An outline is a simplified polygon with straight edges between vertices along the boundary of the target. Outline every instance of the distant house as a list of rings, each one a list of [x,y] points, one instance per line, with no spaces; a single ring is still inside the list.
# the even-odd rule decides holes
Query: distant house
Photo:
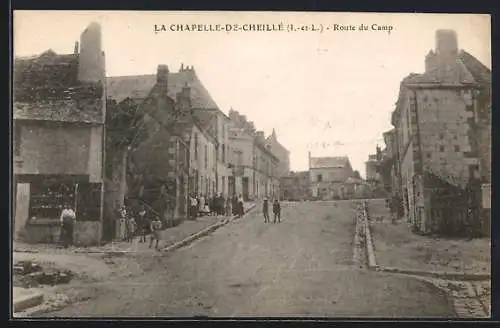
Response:
[[[348,158],[344,156],[340,157],[312,157],[309,153],[309,178],[311,195],[313,198],[326,200],[339,199],[343,199],[348,196],[348,192],[346,183],[349,178],[354,176],[354,172]]]
[[[29,58],[16,58],[14,64],[14,90],[13,108],[14,130],[13,142],[14,200],[14,238],[30,242],[57,242],[59,238],[59,217],[65,201],[70,203],[76,211],[75,244],[88,245],[99,243],[102,237],[103,215],[103,175],[104,153],[105,95],[104,81],[105,77],[104,54],[101,47],[101,30],[98,24],[93,23],[84,30],[73,54],[57,54],[49,50],[40,55]]]
[[[280,178],[280,198],[284,200],[289,200],[293,201],[304,200],[309,199],[309,171],[304,171],[302,172],[291,172],[286,176]]]

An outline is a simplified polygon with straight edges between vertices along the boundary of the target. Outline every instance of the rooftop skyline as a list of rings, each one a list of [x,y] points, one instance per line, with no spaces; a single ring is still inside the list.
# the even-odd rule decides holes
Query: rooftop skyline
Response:
[[[223,112],[227,114],[231,107],[244,115],[268,136],[274,128],[279,142],[290,150],[292,171],[308,170],[308,150],[314,157],[327,156],[348,156],[354,169],[365,175],[364,163],[375,150],[377,144],[383,146],[383,132],[391,129],[390,116],[397,98],[400,82],[407,74],[423,72],[425,55],[435,47],[435,32],[439,29],[452,29],[457,31],[459,48],[467,51],[491,68],[490,20],[488,15],[428,14],[255,13],[123,12],[36,12],[14,12],[14,56],[29,56],[51,49],[58,53],[72,53],[82,31],[93,21],[99,22],[102,27],[107,76],[146,75],[155,74],[158,64],[167,64],[171,72],[177,72],[181,64],[193,66],[200,80]],[[253,23],[278,23],[282,21],[287,23],[342,24],[377,24],[395,26],[391,33],[377,31],[321,33],[308,32],[292,33],[254,32],[238,33],[194,32],[154,32],[154,24],[189,23],[209,24]]]

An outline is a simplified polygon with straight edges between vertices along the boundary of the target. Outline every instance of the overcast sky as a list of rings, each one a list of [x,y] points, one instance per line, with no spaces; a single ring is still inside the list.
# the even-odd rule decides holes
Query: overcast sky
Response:
[[[291,151],[291,170],[307,170],[307,152],[311,150],[312,156],[349,156],[353,167],[365,175],[365,161],[370,153],[374,153],[377,144],[383,145],[382,133],[390,129],[390,115],[393,110],[401,79],[412,72],[418,73],[424,71],[424,57],[435,45],[434,34],[437,29],[454,29],[458,34],[459,47],[471,53],[487,66],[491,68],[490,18],[486,15],[418,14],[328,13],[154,12],[73,12],[69,11],[49,12],[18,12],[14,13],[14,55],[21,56],[38,54],[50,48],[59,53],[71,53],[83,29],[92,21],[100,22],[103,30],[103,41],[108,76],[154,74],[158,64],[167,64],[171,71],[177,71],[182,63],[194,66],[199,77],[223,112],[227,113],[231,107],[244,114],[268,135],[275,128],[279,141]],[[323,33],[302,31],[290,32],[155,32],[155,25],[186,24],[280,24],[306,24],[323,24]],[[358,26],[362,24],[368,25],[369,31],[326,31],[335,24]],[[393,31],[371,31],[371,24],[392,26]]]

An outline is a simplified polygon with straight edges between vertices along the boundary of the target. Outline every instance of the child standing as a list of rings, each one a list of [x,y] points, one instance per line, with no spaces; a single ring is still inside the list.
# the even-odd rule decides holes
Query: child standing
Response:
[[[279,223],[280,222],[281,222],[280,214],[281,210],[280,204],[278,200],[279,199],[275,199],[273,205],[274,223],[276,223],[277,218]]]
[[[153,241],[156,241],[155,249],[157,249],[158,251],[159,245],[159,241],[161,237],[160,232],[162,225],[161,221],[159,217],[155,217],[151,222],[150,227],[151,232],[152,232],[150,240],[149,247],[150,248],[152,247]]]

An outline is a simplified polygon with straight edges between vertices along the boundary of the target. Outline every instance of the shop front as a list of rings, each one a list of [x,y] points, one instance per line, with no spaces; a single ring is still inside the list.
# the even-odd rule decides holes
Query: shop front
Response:
[[[14,238],[28,243],[58,243],[60,238],[60,215],[64,205],[69,204],[75,211],[77,219],[74,232],[74,239],[75,245],[94,245],[99,243],[101,239],[102,207],[102,183],[90,183],[88,175],[25,175],[15,175],[14,182],[15,207],[14,212]]]

